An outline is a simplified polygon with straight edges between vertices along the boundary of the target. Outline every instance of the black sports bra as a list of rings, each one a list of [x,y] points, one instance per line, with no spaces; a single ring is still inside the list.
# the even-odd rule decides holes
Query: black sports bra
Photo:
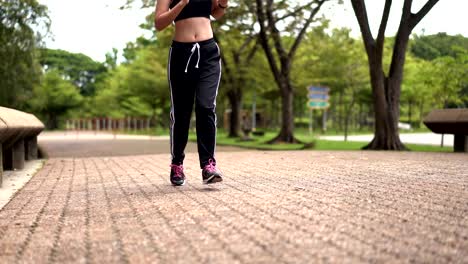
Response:
[[[212,4],[212,0],[190,0],[188,4],[184,7],[180,14],[176,17],[175,21],[176,21],[188,18],[197,17],[203,17],[210,18]],[[179,0],[172,0],[170,7],[171,9],[177,4],[181,1]]]

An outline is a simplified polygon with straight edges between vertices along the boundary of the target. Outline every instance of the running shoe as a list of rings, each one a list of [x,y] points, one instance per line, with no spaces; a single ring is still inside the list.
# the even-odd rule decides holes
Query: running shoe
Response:
[[[170,180],[172,184],[176,186],[180,186],[184,185],[185,181],[185,175],[183,171],[183,167],[182,165],[172,164],[169,166],[171,167]]]
[[[216,168],[216,163],[211,159],[210,159],[208,164],[203,168],[202,173],[203,183],[206,184],[210,184],[218,182],[219,182],[223,181],[221,172]]]

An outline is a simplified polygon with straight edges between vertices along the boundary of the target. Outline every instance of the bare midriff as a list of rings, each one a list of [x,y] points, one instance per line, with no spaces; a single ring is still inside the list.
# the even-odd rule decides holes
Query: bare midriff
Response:
[[[211,23],[210,19],[203,17],[192,17],[194,18],[189,18],[181,20],[175,22],[175,33],[174,40],[180,42],[197,42],[207,40],[213,38],[213,32],[211,27]]]

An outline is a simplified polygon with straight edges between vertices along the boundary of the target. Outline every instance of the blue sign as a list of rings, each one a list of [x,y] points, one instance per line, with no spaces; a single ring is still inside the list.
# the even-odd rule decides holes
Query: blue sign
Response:
[[[324,100],[322,101],[327,101],[329,100],[329,96],[328,94],[318,93],[320,94],[309,93],[308,96],[309,99],[317,101]]]
[[[309,101],[308,103],[308,107],[312,109],[324,109],[329,108],[330,105],[329,102],[322,101],[322,102]]]
[[[309,86],[308,89],[310,93],[328,93],[330,89],[327,87],[311,86]]]

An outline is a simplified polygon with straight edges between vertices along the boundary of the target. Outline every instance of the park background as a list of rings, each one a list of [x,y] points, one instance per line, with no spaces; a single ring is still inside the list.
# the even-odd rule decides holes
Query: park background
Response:
[[[367,145],[360,143],[340,144],[316,140],[317,136],[323,134],[367,134],[375,132],[375,111],[369,71],[368,57],[360,31],[335,23],[342,15],[358,24],[349,1],[309,1],[283,1],[274,4],[275,24],[265,23],[265,37],[263,41],[255,1],[231,1],[227,15],[213,24],[216,38],[223,52],[223,75],[217,106],[219,133],[218,144],[232,144],[260,148],[298,149],[310,145],[323,148],[358,149]],[[167,58],[173,27],[157,33],[154,28],[154,1],[132,2],[82,1],[78,10],[71,3],[67,9],[57,10],[57,1],[16,1],[2,1],[1,9],[0,90],[0,105],[34,113],[44,122],[49,130],[62,130],[70,127],[66,120],[87,120],[80,123],[80,128],[88,126],[91,120],[110,118],[117,120],[139,119],[150,123],[151,130],[135,131],[135,124],[129,130],[116,132],[167,135],[169,124],[170,96],[166,73]],[[453,108],[466,108],[468,103],[468,40],[465,32],[454,31],[453,23],[466,24],[466,17],[450,16],[446,7],[463,10],[461,1],[439,1],[421,22],[421,24],[440,8],[446,11],[447,30],[440,29],[441,21],[430,20],[441,32],[426,33],[425,28],[418,28],[411,33],[406,54],[401,91],[397,104],[398,122],[410,124],[413,132],[429,131],[421,122],[432,109]],[[322,111],[315,110],[313,116],[314,132],[310,133],[310,111],[307,106],[307,87],[313,85],[330,87],[330,107],[327,112],[326,132],[323,125]],[[399,41],[396,32],[401,14],[402,1],[395,1],[389,20],[394,28],[389,27],[383,43],[383,71],[389,75],[395,44]],[[92,25],[104,24],[108,29],[100,31],[104,37],[126,42],[125,47],[111,48],[98,59],[89,47],[101,45]],[[54,28],[71,22],[82,30],[67,29],[76,47],[82,47],[81,51],[71,50],[54,43]],[[256,131],[265,132],[264,136],[252,136],[257,140],[244,142],[239,140],[242,136],[243,116],[252,121],[252,111],[257,113],[255,120]],[[372,10],[377,4],[369,4],[370,26],[376,38],[384,4],[382,0],[380,10]],[[96,22],[86,17],[88,13],[114,14]],[[118,23],[139,15],[140,22],[131,25]],[[122,39],[126,31],[135,29],[138,24],[134,39]],[[410,149],[451,151],[443,148],[409,146]],[[417,12],[426,1],[415,1],[412,11]],[[65,17],[73,9],[83,21],[77,21],[74,16]],[[393,149],[405,149],[398,144],[393,144]],[[272,140],[280,144],[264,144]],[[296,42],[302,31],[301,42]],[[433,24],[423,24],[430,29]],[[263,12],[272,11],[265,7]]]
[[[421,146],[407,144],[408,135],[427,143],[425,135],[441,137],[425,128],[421,121],[434,109],[447,108],[433,122],[453,131],[454,127],[441,122],[467,112],[467,40],[466,13],[468,2],[464,0],[366,0],[369,22],[368,28],[362,0],[260,0],[230,1],[228,16],[213,24],[217,39],[223,51],[224,75],[218,102],[219,129],[218,144],[244,145],[251,148],[288,149],[281,151],[261,151],[230,146],[218,146],[216,150],[217,165],[223,172],[223,182],[212,186],[203,185],[195,141],[187,144],[184,168],[187,178],[186,186],[174,187],[169,180],[170,161],[168,128],[169,92],[165,70],[172,29],[156,33],[153,24],[154,1],[80,0],[0,0],[0,105],[35,113],[49,128],[36,137],[43,127],[33,115],[0,107],[0,251],[0,263],[417,263],[464,263],[468,258],[468,174],[466,153],[448,153],[467,151],[466,119],[458,119],[455,147]],[[330,102],[326,133],[322,131],[320,111],[315,109],[313,132],[308,127],[307,89],[311,86],[330,87]],[[251,113],[254,106],[266,122],[257,124],[253,141],[242,140],[241,114]],[[225,127],[228,109],[239,114],[234,126]],[[342,142],[347,129],[350,138],[367,137],[362,142]],[[413,150],[409,151],[360,151],[365,145],[372,149]],[[130,129],[119,131],[115,126],[129,120]],[[398,123],[411,124],[412,130],[398,130]],[[339,137],[341,142],[323,140],[331,136]],[[151,128],[147,130],[140,120],[150,121]],[[111,123],[114,129],[99,132]],[[313,150],[290,151],[304,148]]]

